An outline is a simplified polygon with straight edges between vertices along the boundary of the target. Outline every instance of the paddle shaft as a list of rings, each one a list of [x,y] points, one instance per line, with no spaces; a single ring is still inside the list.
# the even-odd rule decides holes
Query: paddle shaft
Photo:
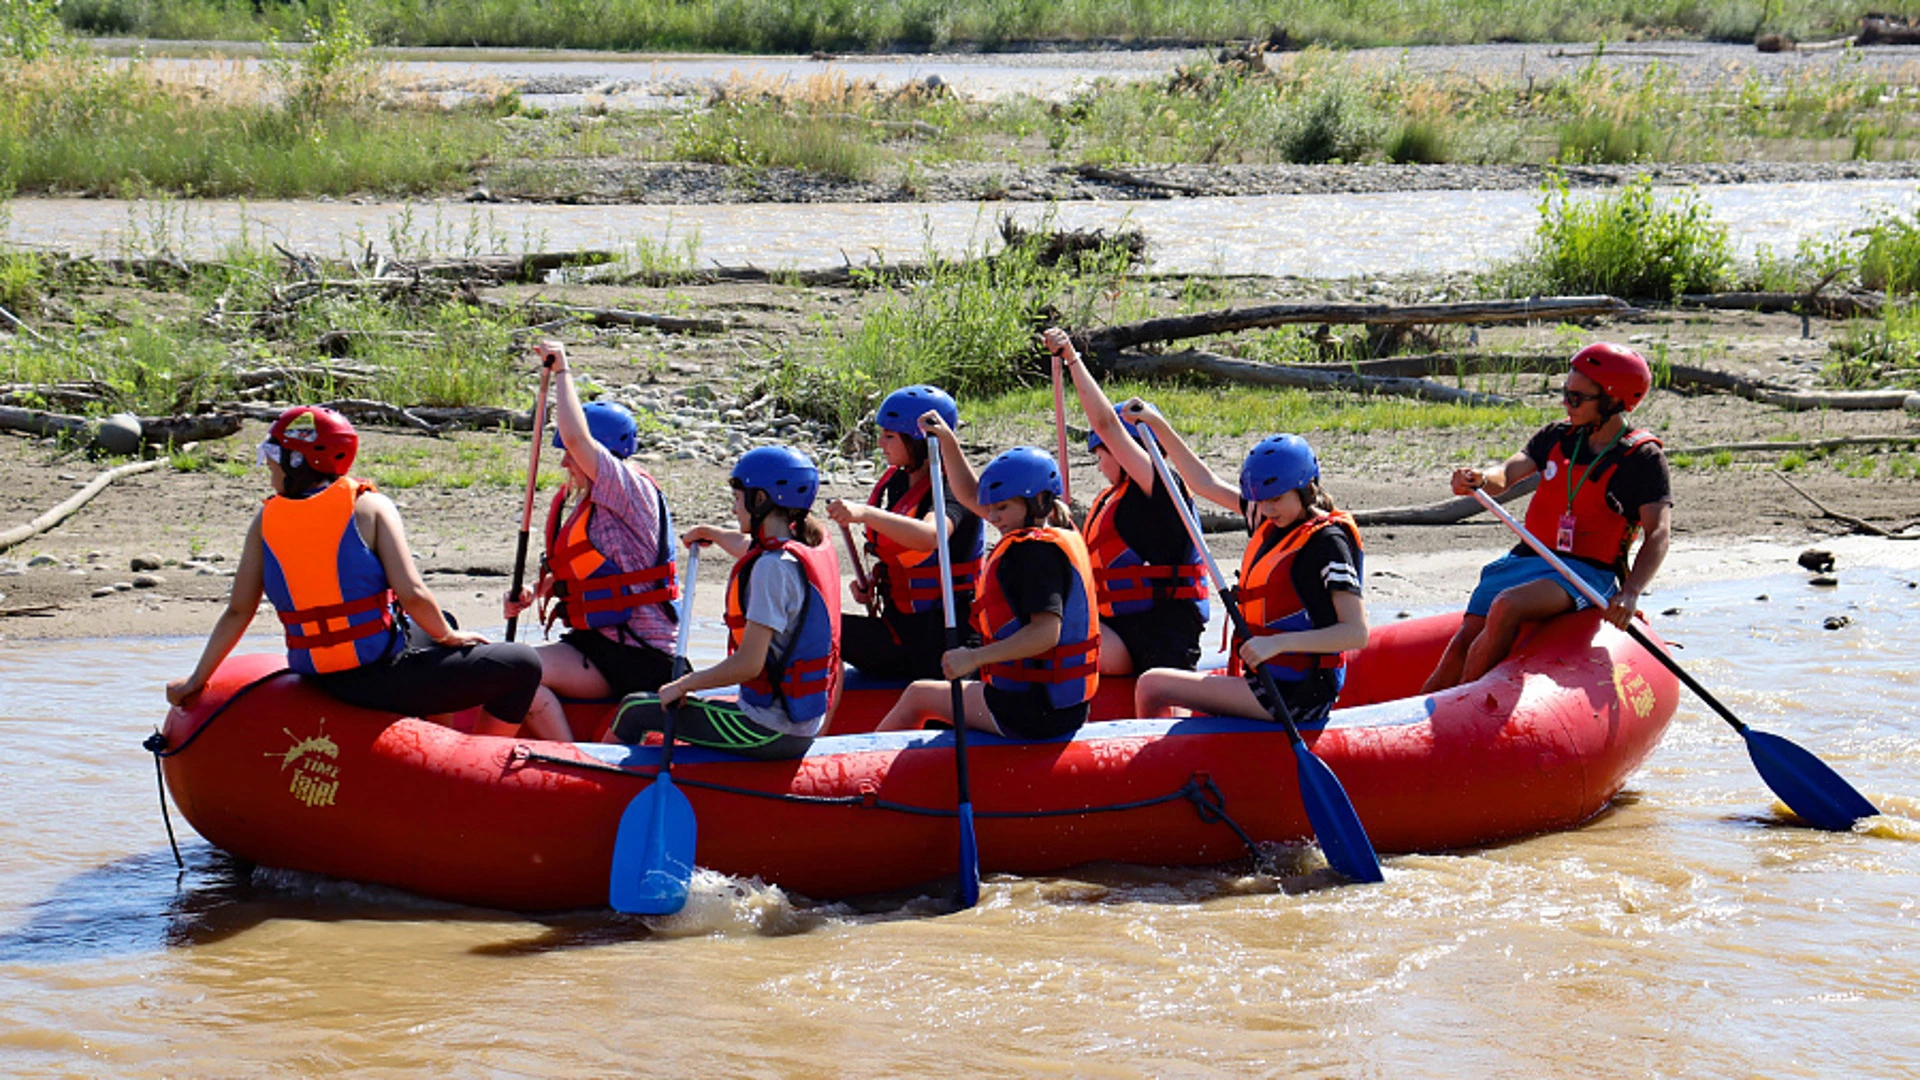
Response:
[[[1576,575],[1564,561],[1539,538],[1530,532],[1481,488],[1475,488],[1472,493],[1478,501],[1505,524],[1565,579],[1574,586],[1589,603],[1604,612],[1610,605],[1588,583]],[[1736,730],[1745,733],[1749,727],[1686,672],[1661,648],[1630,622],[1626,628],[1627,633]]]
[[[970,795],[965,695],[962,680],[949,679],[951,709],[955,741],[956,809],[959,832],[958,864],[961,907],[972,907],[979,899],[979,860]],[[940,575],[946,648],[950,651],[960,647],[947,527],[945,482],[939,437],[931,435],[927,439],[935,515],[936,547]]]
[[[1173,500],[1193,546],[1203,559],[1227,616],[1242,640],[1252,640],[1253,635],[1239,607],[1234,591],[1229,588],[1219,567],[1204,539],[1194,506],[1185,496],[1159,446],[1156,436],[1144,421],[1137,425],[1144,445],[1152,459],[1161,482],[1173,496]],[[1264,665],[1253,666],[1270,700],[1274,718],[1282,723],[1292,743],[1303,747],[1304,742],[1274,679]]]
[[[510,595],[517,601],[524,584],[524,571],[528,552],[530,528],[537,488],[539,464],[544,437],[545,417],[552,376],[551,360],[543,363],[532,426],[532,441],[521,523],[518,535]],[[512,643],[516,638],[518,614],[508,618],[505,630],[505,640]]]
[[[956,606],[953,594],[951,560],[947,535],[945,484],[941,456],[941,445],[937,436],[929,436],[928,440],[938,559],[940,574],[944,625],[947,649],[951,650],[959,646],[959,630],[956,624]],[[956,750],[956,774],[959,803],[970,804],[966,747],[966,731],[963,680],[953,678],[950,682]]]
[[[1063,364],[1058,353],[1052,355],[1051,369],[1056,427],[1056,450],[1058,467],[1061,477],[1063,498],[1071,505],[1071,487],[1068,454],[1068,439],[1065,418],[1065,402]]]
[[[867,595],[866,606],[870,615],[877,615],[878,599],[872,592],[872,582],[868,575],[851,530],[847,524],[842,523],[839,527],[850,561],[856,585]]]
[[[700,547],[697,543],[689,548],[683,579],[679,621],[676,632],[675,654],[673,664],[673,677],[679,678],[691,669],[688,657]],[[674,706],[664,710],[661,774],[670,772],[674,741],[674,729],[679,705],[677,701]]]

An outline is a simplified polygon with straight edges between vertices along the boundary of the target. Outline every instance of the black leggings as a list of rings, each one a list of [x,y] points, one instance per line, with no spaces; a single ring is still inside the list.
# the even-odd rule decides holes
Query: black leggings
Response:
[[[675,740],[760,760],[790,759],[804,756],[813,738],[774,731],[759,724],[734,703],[688,695],[677,708],[674,729]],[[637,745],[647,731],[665,731],[666,714],[656,695],[644,693],[627,696],[619,708],[613,724],[613,737],[620,742]]]
[[[510,724],[522,723],[540,685],[542,670],[538,653],[529,644],[496,642],[453,648],[435,644],[415,627],[409,634],[409,649],[390,660],[340,672],[306,676],[332,696],[354,706],[420,717],[452,712],[478,705],[495,718]]]
[[[943,679],[940,661],[946,647],[943,613],[935,610],[914,615],[883,617],[848,614],[842,618],[841,658],[865,675],[877,679]]]

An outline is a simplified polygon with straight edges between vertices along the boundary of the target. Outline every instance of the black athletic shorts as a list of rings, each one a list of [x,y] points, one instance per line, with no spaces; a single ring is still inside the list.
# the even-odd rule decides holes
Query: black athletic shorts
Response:
[[[1023,693],[1008,692],[989,685],[983,685],[985,702],[1001,732],[1007,737],[1027,741],[1043,741],[1071,734],[1085,723],[1089,714],[1090,702],[1062,709],[1052,708],[1045,695],[1045,688],[1036,686]]]
[[[613,697],[623,697],[631,693],[656,691],[666,682],[672,679],[673,657],[651,645],[625,643],[613,640],[597,630],[569,630],[560,641],[576,650],[606,679]]]
[[[1145,612],[1102,617],[1101,624],[1112,629],[1126,647],[1132,660],[1134,673],[1140,673],[1155,668],[1196,669],[1201,655],[1201,637],[1206,627],[1195,605],[1187,603],[1165,605]]]

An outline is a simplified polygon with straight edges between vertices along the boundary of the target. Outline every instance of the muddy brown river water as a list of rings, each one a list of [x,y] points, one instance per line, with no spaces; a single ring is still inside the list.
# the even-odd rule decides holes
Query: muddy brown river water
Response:
[[[138,745],[164,713],[160,685],[192,663],[197,640],[94,640],[0,645],[0,736],[8,756],[0,842],[0,1074],[40,1076],[318,1075],[569,1076],[608,1074],[819,1077],[939,1074],[1133,1076],[1909,1076],[1920,1073],[1920,783],[1919,570],[1848,567],[1837,589],[1814,589],[1801,574],[1673,583],[1648,602],[1689,669],[1749,723],[1807,746],[1868,794],[1887,814],[1846,835],[1787,825],[1730,728],[1688,698],[1658,750],[1607,812],[1578,830],[1482,849],[1388,858],[1384,886],[1307,889],[1305,879],[1243,865],[1198,871],[1099,865],[1052,878],[990,878],[978,909],[948,914],[940,900],[908,896],[825,908],[756,884],[701,872],[688,911],[663,921],[584,912],[537,918],[441,905],[362,885],[236,866],[176,821],[188,866],[176,873],[159,817],[152,763]]]

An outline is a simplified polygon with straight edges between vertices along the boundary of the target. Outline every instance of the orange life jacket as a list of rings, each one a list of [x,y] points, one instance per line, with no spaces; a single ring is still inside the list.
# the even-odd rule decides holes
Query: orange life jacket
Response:
[[[659,506],[656,557],[666,560],[649,567],[630,569],[616,563],[611,557],[595,548],[590,537],[590,524],[596,509],[591,498],[583,498],[567,517],[562,514],[568,490],[564,485],[552,501],[546,522],[546,567],[554,576],[553,586],[556,608],[547,621],[562,619],[573,629],[593,629],[626,624],[635,610],[653,604],[662,604],[670,621],[677,622],[679,589],[671,515],[656,483],[654,489]]]
[[[1354,545],[1356,561],[1364,559],[1358,527],[1347,513],[1336,510],[1287,527],[1285,531],[1270,520],[1262,522],[1244,552],[1236,595],[1246,621],[1255,637],[1316,629],[1292,583],[1292,563],[1309,540],[1322,529],[1337,526],[1345,528]],[[1262,666],[1279,682],[1302,682],[1315,670],[1332,671],[1336,688],[1344,686],[1344,653],[1286,653],[1272,657]],[[1241,670],[1237,645],[1230,651],[1230,671]]]
[[[1193,602],[1199,609],[1203,623],[1208,616],[1206,570],[1188,539],[1185,561],[1176,565],[1151,564],[1128,545],[1118,525],[1118,511],[1126,495],[1137,491],[1152,506],[1159,506],[1123,472],[1120,481],[1097,494],[1089,510],[1085,535],[1102,617],[1143,613],[1162,603],[1173,601]],[[1168,507],[1172,512],[1165,522],[1155,522],[1155,527],[1170,527],[1186,538],[1184,527],[1178,523],[1178,507]],[[1180,492],[1172,492],[1173,499],[1182,497]]]
[[[905,614],[918,614],[940,609],[942,599],[937,548],[919,549],[907,547],[868,525],[866,549],[876,557],[875,576],[877,584],[893,610]],[[956,607],[964,609],[973,599],[984,550],[982,531],[975,525],[969,551],[957,548],[963,531],[958,522],[951,522],[954,531],[948,542]],[[868,504],[913,518],[926,519],[932,514],[930,473],[910,485],[892,507],[882,505],[889,484],[901,470],[893,466],[885,470],[870,493]]]
[[[730,655],[738,650],[746,624],[749,579],[755,562],[771,553],[788,553],[800,562],[810,589],[801,614],[801,623],[788,654],[777,664],[770,662],[757,676],[740,682],[740,702],[764,708],[784,700],[788,719],[799,724],[826,715],[840,681],[841,583],[836,553],[829,543],[814,546],[792,539],[763,541],[735,564],[727,587],[725,620]]]
[[[297,499],[276,495],[267,499],[260,517],[265,561],[262,582],[284,628],[289,667],[299,673],[316,674],[350,670],[403,652],[407,642],[394,617],[394,596],[378,556],[363,540],[354,522],[356,499],[376,489],[371,484],[342,477],[308,497]]]
[[[1065,598],[1059,641],[1045,653],[1019,660],[984,665],[979,673],[986,684],[1011,693],[1025,693],[1035,685],[1044,686],[1052,708],[1068,708],[1091,700],[1098,688],[1099,627],[1090,557],[1081,535],[1071,530],[1040,527],[1021,530],[1003,536],[986,560],[982,573],[983,583],[972,615],[975,626],[985,641],[1002,641],[1027,625],[1013,610],[1000,587],[997,574],[1000,559],[1018,543],[1049,543],[1063,552],[1073,570]]]
[[[1558,442],[1549,453],[1540,485],[1532,496],[1525,517],[1526,530],[1556,551],[1561,519],[1569,508],[1568,489],[1575,489],[1571,504],[1574,526],[1572,547],[1565,553],[1610,568],[1623,577],[1629,550],[1639,532],[1640,522],[1614,510],[1607,502],[1607,483],[1626,456],[1642,444],[1662,445],[1651,432],[1636,429],[1626,432],[1619,440],[1618,451],[1602,464],[1598,457],[1583,465],[1571,463]],[[1582,434],[1576,447],[1587,440]]]

